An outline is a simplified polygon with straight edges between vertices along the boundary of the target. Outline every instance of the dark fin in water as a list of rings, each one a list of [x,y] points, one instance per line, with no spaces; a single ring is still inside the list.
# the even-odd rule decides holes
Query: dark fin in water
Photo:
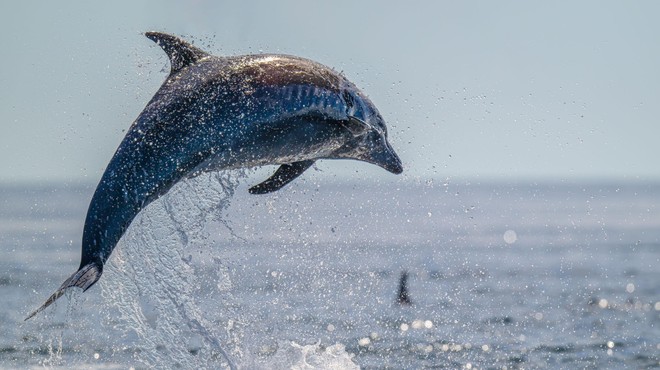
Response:
[[[397,303],[401,305],[411,305],[412,302],[409,296],[407,285],[408,274],[405,270],[401,275],[399,282],[399,287],[398,292]]]
[[[177,37],[165,33],[157,32],[146,32],[145,36],[157,43],[169,57],[171,66],[171,73],[174,73],[189,65],[193,64],[201,59],[210,55],[204,51],[196,47]]]
[[[277,171],[269,178],[263,182],[250,188],[249,191],[252,194],[264,194],[276,191],[280,189],[302,174],[307,169],[314,164],[315,160],[306,160],[304,161],[296,162],[289,164],[285,164],[279,167]]]
[[[78,287],[85,291],[91,287],[100,277],[102,273],[102,269],[97,263],[91,263],[84,266],[64,282],[57,291],[50,296],[43,305],[31,313],[25,320],[26,321],[45,309],[49,306],[64,294],[66,290],[72,287]]]

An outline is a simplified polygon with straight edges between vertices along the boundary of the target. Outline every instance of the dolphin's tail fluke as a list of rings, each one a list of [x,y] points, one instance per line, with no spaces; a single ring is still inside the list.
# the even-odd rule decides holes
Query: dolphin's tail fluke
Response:
[[[100,277],[102,273],[102,267],[96,263],[89,263],[81,268],[64,282],[46,301],[43,305],[31,313],[25,320],[26,321],[45,309],[63,295],[65,291],[72,287],[78,287],[85,291],[93,285]]]

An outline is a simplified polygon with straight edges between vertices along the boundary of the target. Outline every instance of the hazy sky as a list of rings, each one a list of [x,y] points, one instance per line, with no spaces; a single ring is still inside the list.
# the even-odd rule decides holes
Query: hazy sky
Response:
[[[165,78],[169,67],[164,53],[141,33],[151,29],[177,34],[218,55],[272,52],[301,55],[341,70],[370,96],[387,120],[392,144],[404,160],[406,179],[448,178],[573,180],[592,179],[627,180],[660,180],[660,21],[660,1],[430,1],[426,2],[344,1],[239,1],[230,3],[200,0],[192,1],[13,1],[0,4],[0,85],[2,134],[0,138],[0,181],[98,180],[129,126]],[[393,176],[383,170],[356,162],[337,161],[319,166],[329,173],[345,176]]]

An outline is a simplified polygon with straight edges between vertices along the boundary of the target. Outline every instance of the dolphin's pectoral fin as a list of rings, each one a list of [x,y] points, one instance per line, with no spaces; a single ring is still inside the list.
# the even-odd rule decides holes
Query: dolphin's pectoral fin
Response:
[[[165,52],[170,60],[171,68],[171,73],[174,73],[189,65],[194,63],[203,58],[209,56],[209,54],[202,50],[177,37],[167,34],[159,32],[146,32],[145,36],[157,43]]]
[[[57,291],[50,296],[43,305],[31,313],[25,320],[26,321],[45,309],[63,295],[69,288],[78,287],[84,291],[90,288],[100,277],[102,273],[102,269],[97,263],[91,263],[84,266],[75,273],[64,282]]]
[[[264,194],[276,191],[280,189],[303,173],[307,169],[314,164],[315,160],[307,160],[286,164],[279,167],[277,171],[269,178],[263,182],[250,188],[249,191],[252,194]]]

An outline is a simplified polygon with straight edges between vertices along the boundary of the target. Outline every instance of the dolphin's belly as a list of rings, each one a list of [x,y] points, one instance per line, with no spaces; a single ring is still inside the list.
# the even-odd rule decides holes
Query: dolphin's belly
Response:
[[[253,167],[265,165],[286,164],[312,159],[327,158],[343,144],[342,135],[344,130],[340,125],[329,123],[327,117],[315,115],[301,115],[270,121],[246,124],[246,128],[241,135],[225,142],[219,142],[208,157],[187,173],[187,177],[194,177],[204,172]]]

